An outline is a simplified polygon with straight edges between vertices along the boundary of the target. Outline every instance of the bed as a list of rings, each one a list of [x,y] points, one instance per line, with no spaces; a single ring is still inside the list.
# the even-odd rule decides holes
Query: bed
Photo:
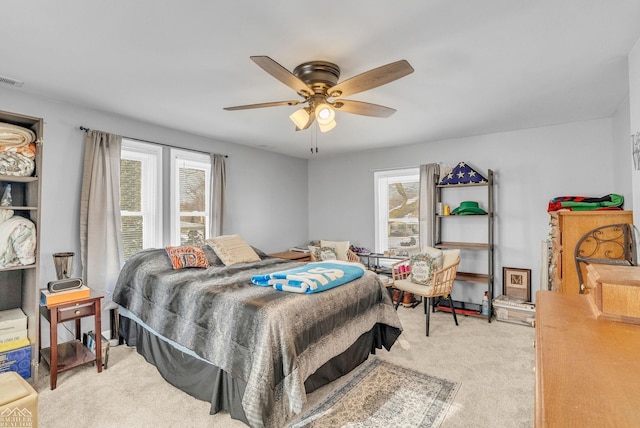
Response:
[[[294,268],[303,264],[270,257],[258,250],[259,261],[225,266],[211,247],[203,245],[209,268],[173,269],[164,249],[144,250],[130,257],[122,270],[114,291],[113,300],[119,307],[119,336],[155,366],[168,382],[199,399],[211,402],[211,415],[223,410],[252,427],[280,427],[302,410],[307,394],[349,372],[379,348],[390,349],[401,332],[401,325],[386,289],[375,273],[368,271],[361,277],[338,287],[314,294],[294,293],[253,285],[251,277]]]

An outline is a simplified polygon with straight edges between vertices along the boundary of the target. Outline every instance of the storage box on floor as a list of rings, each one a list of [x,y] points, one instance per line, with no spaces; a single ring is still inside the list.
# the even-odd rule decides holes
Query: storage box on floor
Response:
[[[38,425],[38,394],[21,376],[14,372],[7,372],[5,373],[0,373],[0,427],[31,427],[36,428]]]
[[[23,311],[19,308],[0,311],[0,344],[6,342],[26,338],[27,336],[27,318]]]
[[[0,339],[0,373],[11,371],[15,371],[23,377],[28,379],[31,375],[31,348],[27,336],[27,317],[19,307],[18,308],[0,311],[0,331],[2,331],[2,336]]]
[[[520,299],[510,297],[505,295],[501,295],[493,299],[493,308],[497,320],[534,327],[535,325],[535,304],[530,302],[526,302]]]

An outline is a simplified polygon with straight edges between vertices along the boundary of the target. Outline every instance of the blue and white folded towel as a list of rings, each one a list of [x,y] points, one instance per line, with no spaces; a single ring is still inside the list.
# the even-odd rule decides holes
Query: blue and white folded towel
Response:
[[[334,260],[329,261],[313,262],[299,267],[263,275],[256,275],[252,276],[252,282],[257,285],[262,286],[273,286],[276,290],[300,293],[314,293],[327,290],[349,282],[363,276],[365,270],[363,266],[357,263]]]

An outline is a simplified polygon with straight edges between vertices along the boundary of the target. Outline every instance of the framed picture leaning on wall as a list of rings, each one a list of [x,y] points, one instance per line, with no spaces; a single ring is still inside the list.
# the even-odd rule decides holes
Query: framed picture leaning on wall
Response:
[[[531,301],[531,269],[517,268],[503,267],[503,293],[507,296],[520,299],[527,302]]]

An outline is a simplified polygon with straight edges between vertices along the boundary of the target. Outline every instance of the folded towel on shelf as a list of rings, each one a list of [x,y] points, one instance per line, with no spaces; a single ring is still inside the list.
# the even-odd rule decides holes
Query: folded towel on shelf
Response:
[[[34,223],[30,220],[20,216],[14,216],[5,220],[0,223],[0,268],[5,268],[20,265],[29,265],[35,263],[36,232]]]
[[[299,267],[263,275],[256,275],[252,276],[252,281],[255,285],[264,286],[273,286],[276,290],[300,293],[314,293],[324,291],[344,284],[363,276],[365,270],[363,266],[357,263],[347,262],[336,260],[309,263]]]
[[[31,176],[35,168],[35,161],[24,155],[23,154],[9,151],[4,151],[0,150],[0,174],[14,176]]]
[[[13,147],[26,146],[35,141],[36,137],[34,132],[26,128],[8,123],[0,122],[0,146],[15,146]]]

